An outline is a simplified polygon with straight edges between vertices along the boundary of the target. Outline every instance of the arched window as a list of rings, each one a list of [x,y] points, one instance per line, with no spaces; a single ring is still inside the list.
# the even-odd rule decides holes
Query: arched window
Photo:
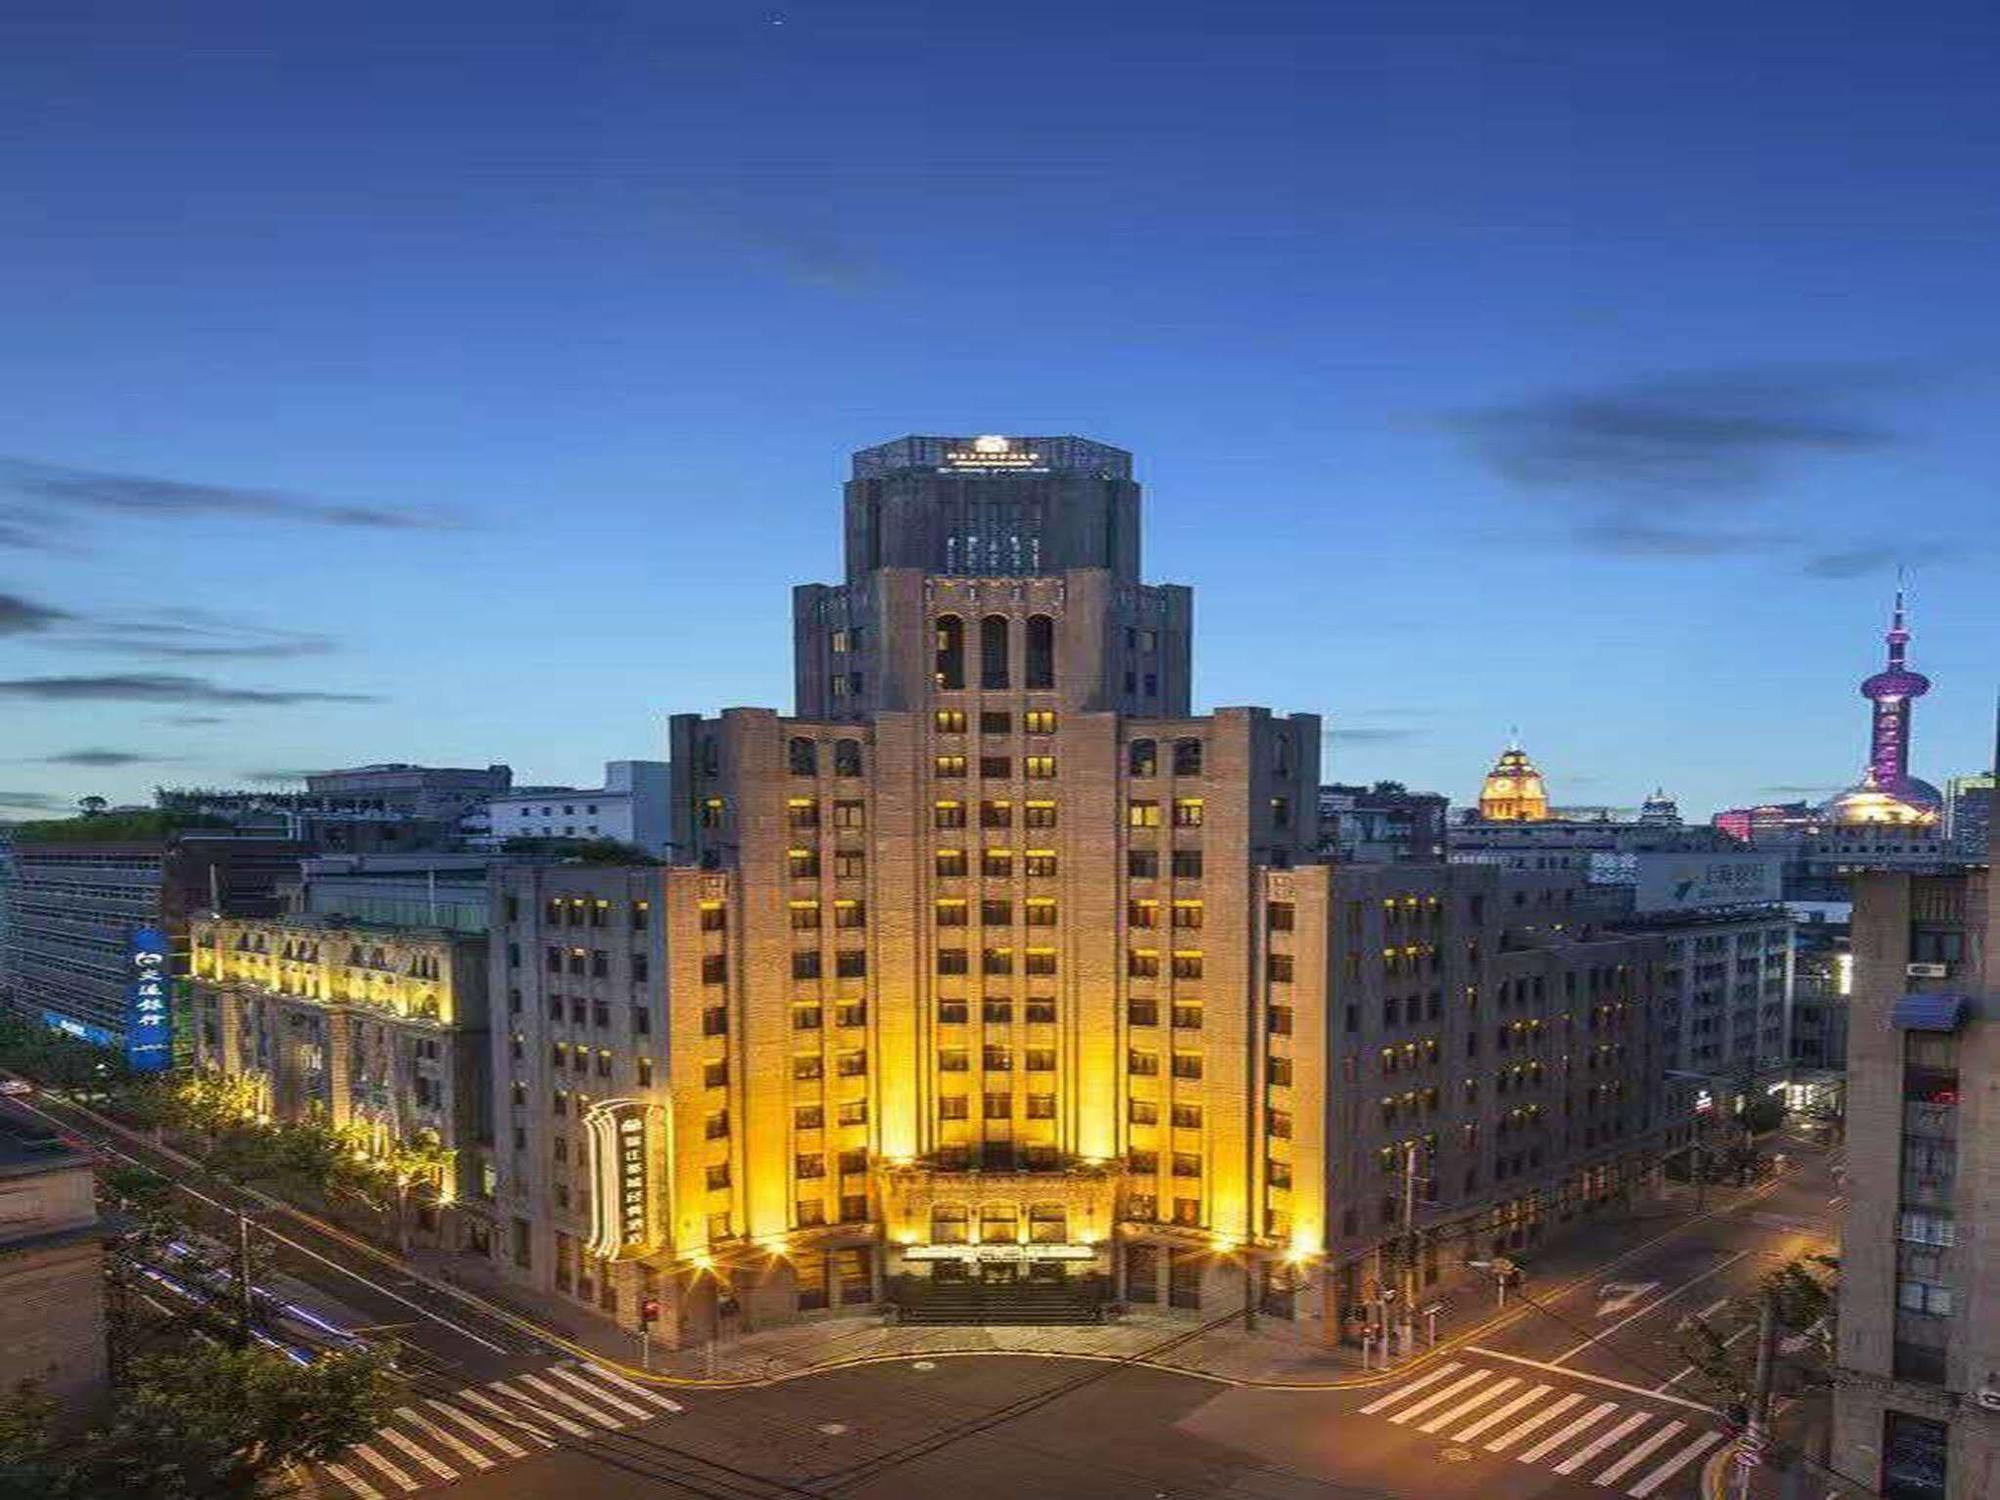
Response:
[[[1128,774],[1133,777],[1150,777],[1155,774],[1157,765],[1156,742],[1149,738],[1132,741],[1128,750]]]
[[[1017,1243],[1018,1207],[1012,1202],[986,1203],[981,1208],[980,1239],[982,1243]]]
[[[1066,1208],[1060,1202],[1031,1204],[1029,1213],[1030,1225],[1030,1241],[1039,1244],[1060,1244],[1068,1242]]]
[[[1025,686],[1030,689],[1049,689],[1055,687],[1055,642],[1053,619],[1044,615],[1033,615],[1026,621]]]
[[[790,774],[797,776],[812,776],[817,774],[817,745],[810,737],[791,737],[788,746],[788,763]]]
[[[933,1206],[931,1213],[931,1242],[935,1244],[965,1244],[969,1237],[969,1211],[966,1205],[955,1203],[940,1203]]]
[[[851,738],[836,741],[834,748],[834,772],[837,777],[858,777],[863,774],[861,743]]]
[[[1176,776],[1198,776],[1202,774],[1203,758],[1203,742],[1196,738],[1182,738],[1175,740],[1173,748],[1173,771]]]
[[[963,621],[954,614],[938,617],[936,624],[935,657],[935,681],[938,688],[950,690],[964,689],[965,681],[965,642]]]
[[[1003,615],[987,615],[980,622],[981,687],[985,689],[1003,689],[1009,687],[1009,622]]]
[[[699,750],[700,771],[703,776],[712,777],[719,775],[721,762],[720,747],[717,739],[712,736],[701,739]]]

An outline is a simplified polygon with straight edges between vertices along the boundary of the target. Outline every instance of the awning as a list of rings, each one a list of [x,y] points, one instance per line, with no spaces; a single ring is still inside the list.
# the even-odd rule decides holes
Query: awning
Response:
[[[1910,993],[1895,1001],[1891,1020],[1896,1029],[1946,1033],[1958,1031],[1975,1008],[1972,998],[1964,995],[1944,993]]]

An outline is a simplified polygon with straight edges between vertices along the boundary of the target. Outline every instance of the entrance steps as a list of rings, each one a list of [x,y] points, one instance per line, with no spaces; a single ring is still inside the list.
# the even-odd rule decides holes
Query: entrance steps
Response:
[[[1096,1288],[1089,1282],[1040,1283],[1023,1281],[1010,1284],[911,1282],[896,1289],[894,1296],[899,1324],[932,1326],[1041,1326],[1091,1325],[1103,1322],[1102,1306]]]

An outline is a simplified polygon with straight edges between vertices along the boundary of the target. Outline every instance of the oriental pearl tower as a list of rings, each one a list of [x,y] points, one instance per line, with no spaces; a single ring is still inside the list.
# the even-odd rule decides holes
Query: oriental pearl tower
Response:
[[[1862,681],[1859,692],[1873,704],[1869,762],[1863,780],[1827,803],[1822,813],[1827,821],[1840,824],[1879,824],[1934,825],[1939,819],[1942,799],[1936,788],[1908,773],[1912,703],[1931,689],[1930,679],[1905,664],[1910,633],[1906,626],[1904,591],[1897,590],[1887,642],[1886,667]]]

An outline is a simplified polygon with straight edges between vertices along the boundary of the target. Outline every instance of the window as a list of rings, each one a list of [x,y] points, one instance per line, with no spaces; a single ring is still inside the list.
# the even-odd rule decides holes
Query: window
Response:
[[[1204,801],[1199,798],[1182,798],[1174,800],[1173,821],[1176,827],[1188,828],[1202,826],[1204,819]]]
[[[857,899],[845,899],[834,902],[834,925],[836,929],[859,929],[866,927],[866,910],[865,903]]]
[[[1012,826],[1013,816],[1012,802],[1005,800],[988,800],[981,804],[980,826],[986,829],[1005,829]]]
[[[1204,956],[1202,952],[1190,950],[1177,950],[1172,954],[1171,971],[1174,978],[1189,979],[1197,979],[1203,977],[1204,967]]]
[[[728,963],[726,954],[713,954],[703,956],[701,963],[701,983],[706,984],[721,984],[727,982]]]
[[[1009,623],[1004,616],[989,615],[981,618],[980,629],[981,688],[990,690],[1007,688],[1010,684],[1009,669]]]
[[[1008,779],[1012,773],[1012,762],[1009,756],[981,756],[980,761],[980,777],[987,779]]]
[[[1158,1025],[1159,1013],[1157,1002],[1149,999],[1136,999],[1128,1002],[1127,1015],[1127,1025],[1149,1027]]]
[[[711,1190],[724,1190],[730,1186],[730,1168],[728,1162],[707,1165],[705,1176],[707,1188]]]
[[[1128,878],[1137,879],[1152,879],[1158,877],[1159,859],[1157,851],[1149,850],[1130,850],[1128,854]]]
[[[1012,724],[1011,712],[1004,710],[983,710],[980,715],[980,734],[991,736],[1006,735],[1011,732]]]
[[[1023,774],[1027,779],[1036,780],[1052,779],[1057,775],[1056,761],[1053,756],[1043,755],[1030,755],[1023,758]]]
[[[987,898],[982,901],[982,923],[986,925],[1011,925],[1013,918],[1013,902],[1005,898]]]
[[[943,734],[962,734],[966,731],[967,719],[964,711],[955,709],[938,709],[934,715],[934,727],[937,732]]]
[[[1026,803],[1024,811],[1024,827],[1038,829],[1049,829],[1057,826],[1057,807],[1053,801],[1041,801],[1031,800]]]
[[[790,798],[787,803],[788,827],[797,830],[808,830],[817,829],[819,825],[819,815],[818,804],[811,798]]]
[[[1026,901],[1024,916],[1026,925],[1033,927],[1051,927],[1057,925],[1058,915],[1057,902],[1052,898],[1031,898]]]
[[[1026,1003],[1026,1021],[1031,1024],[1052,1024],[1057,1020],[1056,1003],[1052,998],[1031,998]]]
[[[1951,1215],[1932,1211],[1904,1209],[1899,1215],[1898,1238],[1906,1242],[1939,1247],[1949,1247],[1955,1243],[1955,1224]]]
[[[1030,1048],[1025,1052],[1024,1059],[1026,1072],[1053,1072],[1056,1066],[1056,1055],[1053,1049]]]
[[[809,777],[817,774],[817,746],[812,739],[804,737],[792,737],[788,743],[788,769],[792,775]]]
[[[1172,1006],[1172,1024],[1177,1028],[1188,1030],[1200,1030],[1203,1024],[1203,1008],[1200,1003],[1178,1002]]]
[[[983,1117],[988,1120],[1001,1120],[1010,1119],[1012,1115],[1012,1095],[1000,1093],[990,1093],[983,1096]]]
[[[811,1081],[823,1078],[824,1074],[823,1058],[817,1054],[802,1054],[794,1057],[792,1061],[792,1075],[795,1081]]]
[[[1182,738],[1175,741],[1173,747],[1173,774],[1177,776],[1200,776],[1203,769],[1203,742],[1195,738]]]
[[[834,772],[837,777],[857,777],[863,774],[861,745],[859,741],[852,739],[842,739],[835,742]]]
[[[1267,903],[1266,912],[1268,930],[1276,932],[1289,932],[1294,930],[1295,910],[1293,903],[1273,901]]]
[[[1053,948],[1030,948],[1025,952],[1023,972],[1032,977],[1042,977],[1053,976],[1057,970],[1057,955]]]
[[[835,972],[837,977],[846,978],[866,977],[867,969],[867,956],[865,950],[857,949],[844,949],[837,952]]]
[[[1128,976],[1136,978],[1157,978],[1160,972],[1159,954],[1152,950],[1134,949],[1128,953]]]
[[[940,849],[935,852],[934,873],[940,877],[963,877],[967,872],[966,850],[962,849]]]
[[[1053,850],[1031,849],[1026,852],[1024,862],[1025,875],[1032,878],[1053,878],[1057,872],[1057,856]]]
[[[1201,1174],[1201,1165],[1199,1153],[1191,1153],[1175,1152],[1172,1157],[1172,1175],[1178,1178],[1198,1178]]]
[[[980,1235],[982,1243],[1014,1243],[1018,1241],[1017,1228],[1018,1209],[1013,1203],[1001,1202],[983,1205],[980,1214]]]
[[[791,878],[817,878],[820,873],[819,855],[815,849],[793,848],[787,852],[788,872]],[[722,908],[718,905],[714,908],[719,914]],[[704,913],[704,925],[706,925],[706,907]]]
[[[965,637],[963,620],[953,614],[937,618],[935,639],[934,678],[937,687],[946,690],[961,690],[965,685]]]
[[[1201,850],[1189,850],[1177,849],[1172,852],[1171,861],[1171,873],[1175,879],[1200,879],[1203,874],[1203,859]]]
[[[795,980],[816,980],[822,976],[822,960],[820,950],[816,949],[794,952],[791,956],[791,967],[792,975]]]
[[[963,899],[940,899],[935,904],[934,909],[936,925],[943,927],[962,927],[967,925],[968,911],[968,903]]]
[[[722,1005],[705,1006],[702,1011],[701,1029],[703,1035],[712,1037],[727,1035],[729,1029],[727,1007]]]
[[[1012,1050],[1002,1045],[987,1045],[982,1050],[982,1066],[989,1071],[1012,1071]]]
[[[1905,1311],[1931,1316],[1948,1317],[1952,1314],[1952,1293],[1948,1286],[1911,1279],[1901,1279],[1897,1284],[1898,1306]]]
[[[1025,629],[1025,686],[1032,690],[1052,689],[1055,682],[1055,634],[1053,619],[1045,615],[1033,615],[1028,618]]]
[[[1172,1055],[1171,1068],[1172,1076],[1186,1080],[1199,1080],[1203,1074],[1203,1061],[1200,1054],[1177,1052]]]
[[[866,1099],[845,1101],[838,1106],[837,1121],[841,1126],[851,1126],[866,1125],[868,1116],[868,1106]]]
[[[796,931],[803,930],[817,930],[820,925],[820,907],[818,901],[794,901],[789,904],[791,928]]]
[[[986,948],[982,954],[982,973],[989,976],[1000,976],[1011,975],[1014,971],[1014,957],[1013,950],[1009,948]]]
[[[815,1154],[799,1154],[795,1156],[795,1177],[802,1179],[822,1178],[825,1174],[825,1163],[823,1155]]]
[[[795,1205],[795,1216],[799,1227],[817,1227],[825,1224],[825,1208],[823,1200],[800,1200]],[[805,1303],[806,1293],[802,1290],[800,1294],[801,1306]],[[823,1303],[824,1295],[823,1291],[819,1294]]]
[[[1269,952],[1266,956],[1266,971],[1268,979],[1275,982],[1291,982],[1294,977],[1294,955]]]
[[[1135,828],[1156,828],[1161,826],[1160,808],[1158,801],[1147,799],[1131,799],[1128,803],[1128,826]]]
[[[965,975],[968,971],[967,949],[962,948],[938,948],[936,952],[936,972],[941,975]]]
[[[833,803],[833,825],[838,829],[856,830],[865,827],[865,804],[858,800],[840,800]]]
[[[1204,926],[1204,912],[1203,903],[1198,900],[1183,900],[1174,902],[1173,913],[1173,927],[1185,930],[1198,930]]]
[[[940,1095],[938,1102],[939,1119],[944,1120],[963,1120],[968,1118],[968,1095]]]
[[[1134,1049],[1128,1052],[1128,1073],[1133,1076],[1144,1077],[1158,1076],[1159,1071],[1159,1062],[1157,1054]]]
[[[1049,735],[1056,733],[1057,717],[1053,710],[1030,710],[1023,715],[1023,728],[1026,733],[1032,735]]]
[[[1267,1134],[1274,1139],[1290,1139],[1292,1135],[1292,1115],[1286,1111],[1272,1109],[1267,1112]]]
[[[937,1065],[940,1072],[969,1072],[969,1053],[963,1048],[945,1048],[938,1051]]]
[[[1141,778],[1154,776],[1157,769],[1157,743],[1149,738],[1131,741],[1128,747],[1128,776]]]
[[[1002,849],[987,849],[982,852],[981,867],[982,875],[989,878],[1004,878],[1012,875],[1013,851]]]
[[[816,1004],[793,1006],[792,1023],[795,1030],[806,1031],[822,1029],[823,1015],[822,1007]]]
[[[934,804],[934,827],[941,829],[963,829],[966,825],[965,807],[962,802],[954,800],[941,800]]]

